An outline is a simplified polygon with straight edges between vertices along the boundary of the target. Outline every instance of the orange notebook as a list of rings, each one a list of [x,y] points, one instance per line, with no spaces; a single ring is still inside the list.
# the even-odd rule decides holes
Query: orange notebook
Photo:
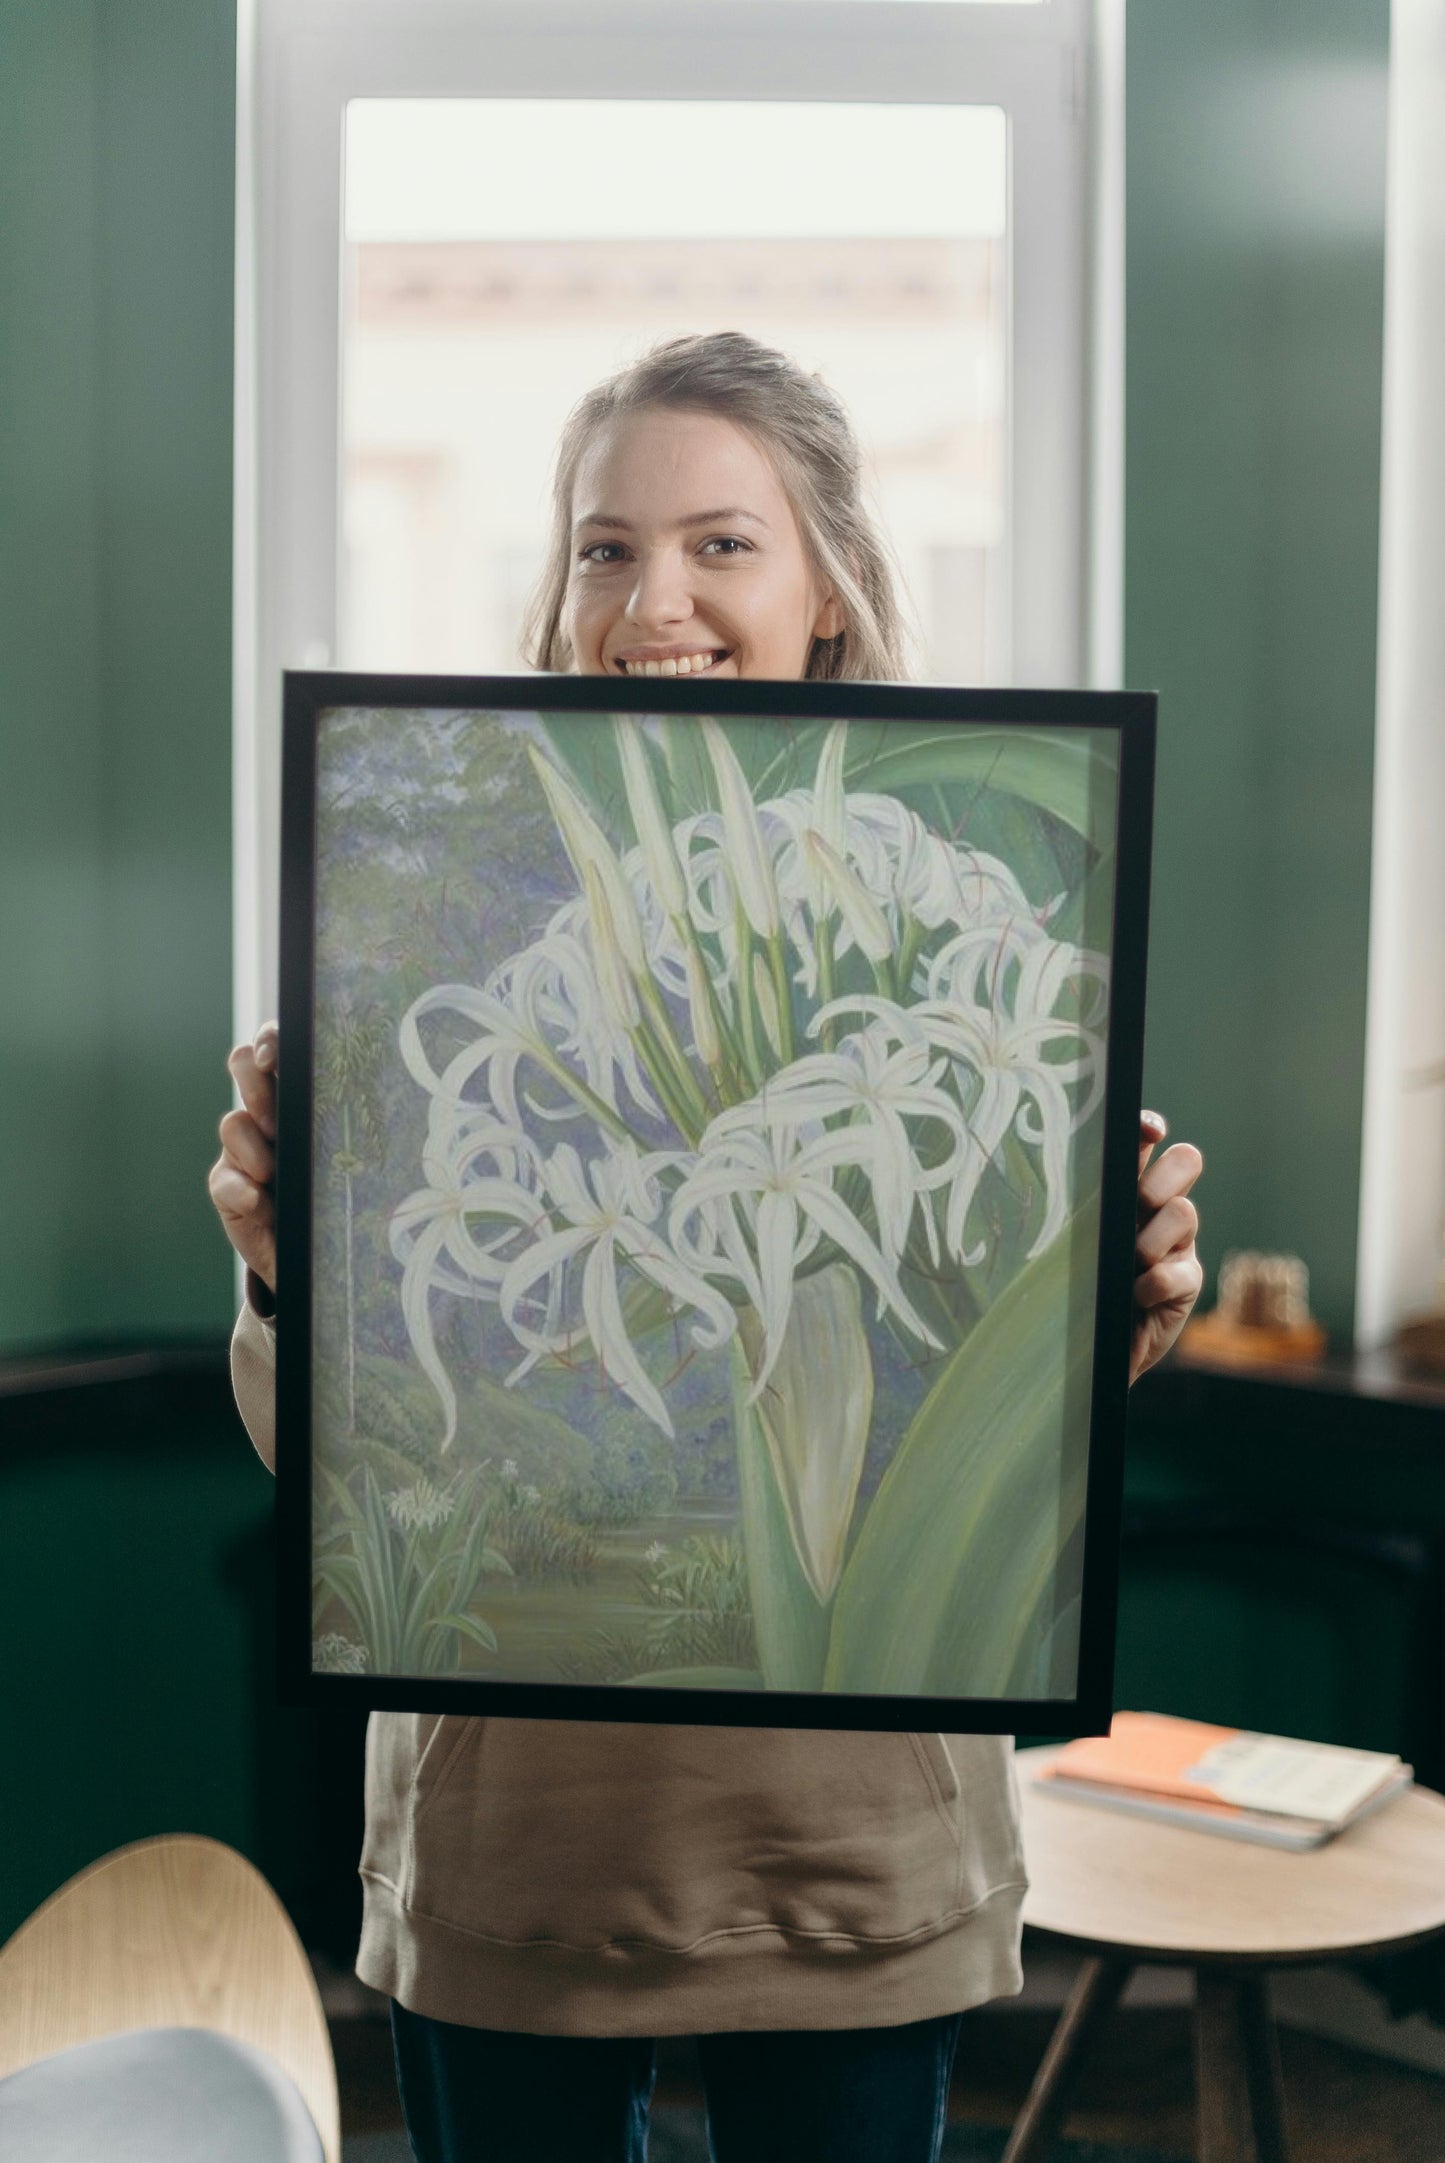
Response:
[[[1268,1812],[1333,1825],[1342,1824],[1400,1770],[1399,1756],[1314,1743],[1148,1713],[1116,1712],[1108,1737],[1083,1737],[1064,1746],[1040,1776],[1070,1783],[1093,1783],[1201,1804]]]

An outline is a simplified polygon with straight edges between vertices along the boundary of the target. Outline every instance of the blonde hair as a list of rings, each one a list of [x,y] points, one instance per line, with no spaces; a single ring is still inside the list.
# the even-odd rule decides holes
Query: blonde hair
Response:
[[[845,408],[819,375],[806,373],[787,356],[739,332],[721,332],[670,339],[587,393],[573,409],[563,429],[554,471],[552,528],[547,561],[524,621],[523,654],[530,667],[557,672],[569,670],[574,657],[562,623],[570,571],[574,483],[582,457],[599,429],[620,417],[655,407],[720,415],[747,431],[771,457],[792,507],[813,574],[840,604],[845,628],[833,638],[814,638],[804,675],[814,680],[906,680],[909,633],[900,605],[890,553],[860,496],[860,450]]]

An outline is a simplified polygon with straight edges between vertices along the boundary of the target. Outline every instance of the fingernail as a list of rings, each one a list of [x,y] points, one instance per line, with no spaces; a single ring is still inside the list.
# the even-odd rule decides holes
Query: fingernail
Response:
[[[1155,1111],[1145,1110],[1141,1112],[1141,1120],[1155,1128],[1161,1137],[1167,1133],[1168,1129],[1167,1122],[1163,1115]]]

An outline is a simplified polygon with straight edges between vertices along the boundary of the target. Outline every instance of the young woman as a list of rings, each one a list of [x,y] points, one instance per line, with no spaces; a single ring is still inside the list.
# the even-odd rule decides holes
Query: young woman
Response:
[[[927,2163],[939,2153],[951,2059],[964,2009],[1020,1988],[1019,1912],[1026,1885],[1009,1738],[676,1727],[374,1713],[368,1731],[360,1977],[390,1996],[399,2085],[414,2153],[425,2163],[627,2163],[643,2156],[657,2034],[697,2035],[717,2163]],[[591,393],[570,417],[559,452],[551,552],[528,632],[533,664],[550,671],[715,678],[896,678],[904,673],[901,621],[886,557],[860,500],[858,450],[842,406],[818,379],[743,335],[674,340]],[[249,1276],[233,1350],[237,1397],[258,1451],[272,1462],[275,1249],[272,1195],[277,1034],[271,1024],[229,1058],[243,1107],[224,1116],[210,1193]],[[1141,1137],[1133,1378],[1169,1348],[1198,1294],[1192,1188],[1203,1160],[1186,1144],[1149,1161],[1165,1123],[1148,1114]]]

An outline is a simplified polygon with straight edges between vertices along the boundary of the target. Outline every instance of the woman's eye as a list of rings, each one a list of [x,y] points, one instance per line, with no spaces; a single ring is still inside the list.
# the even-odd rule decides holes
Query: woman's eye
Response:
[[[702,553],[715,552],[721,555],[731,556],[750,551],[750,543],[737,536],[716,536],[703,543]]]
[[[616,542],[597,542],[583,547],[580,552],[580,561],[601,564],[609,564],[619,560],[622,553],[622,545]]]

